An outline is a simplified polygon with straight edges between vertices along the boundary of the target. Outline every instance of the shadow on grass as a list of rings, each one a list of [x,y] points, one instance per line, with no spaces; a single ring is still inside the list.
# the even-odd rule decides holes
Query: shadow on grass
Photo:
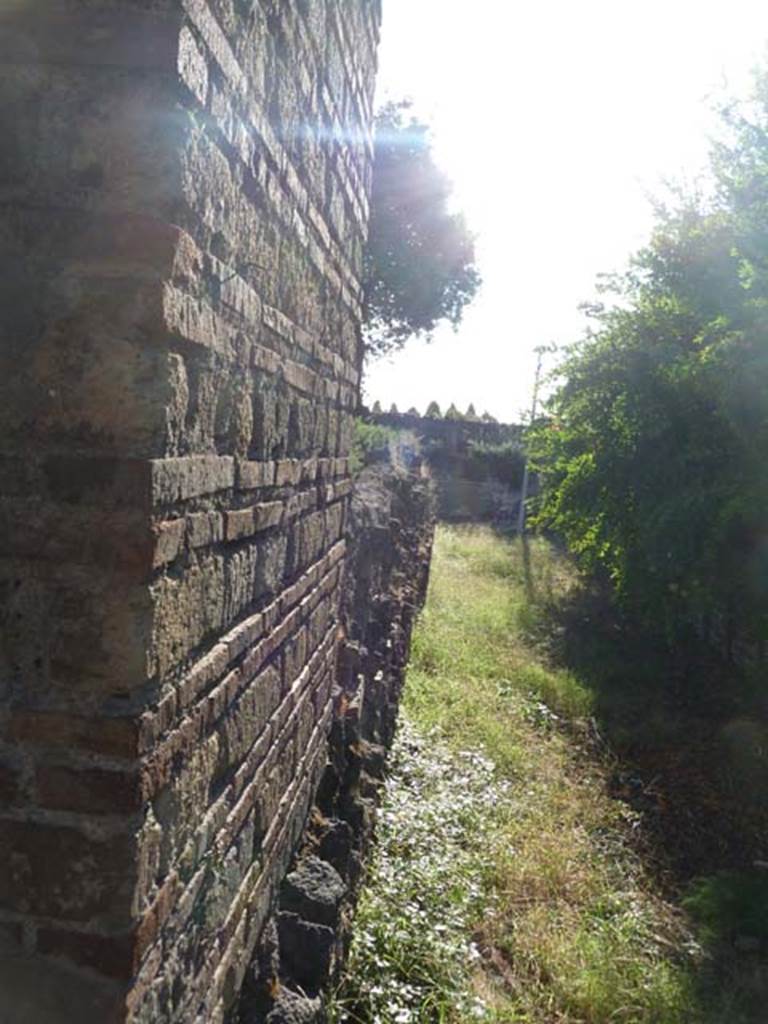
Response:
[[[527,600],[520,614],[523,631],[546,655],[549,662],[570,672],[591,691],[594,729],[610,750],[615,767],[609,782],[611,793],[638,811],[640,848],[648,865],[669,895],[680,901],[695,922],[704,954],[697,984],[703,1024],[754,1024],[768,1020],[768,741],[767,689],[761,674],[748,675],[720,658],[693,635],[682,639],[673,647],[627,620],[614,605],[606,588],[579,586],[554,599],[536,592],[529,545],[523,544],[521,556]]]

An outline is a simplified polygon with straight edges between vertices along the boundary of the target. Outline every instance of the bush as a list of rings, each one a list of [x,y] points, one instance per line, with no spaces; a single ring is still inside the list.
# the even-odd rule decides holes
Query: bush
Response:
[[[768,220],[768,83],[765,79],[747,116],[728,112],[731,140],[715,150],[713,200],[687,196],[673,209],[659,209],[652,241],[633,260],[628,271],[603,287],[615,301],[591,307],[592,328],[569,352],[559,371],[560,386],[550,404],[550,420],[533,431],[533,451],[545,485],[539,522],[562,535],[585,569],[608,577],[630,614],[676,641],[695,630],[724,641],[723,649],[731,655],[735,631],[753,643],[768,637],[768,548],[765,544],[768,468],[764,455],[768,441]]]
[[[495,444],[489,444],[471,441],[469,446],[468,469],[471,479],[480,480],[490,478],[495,479],[511,487],[517,487],[521,484],[524,465],[524,455],[518,444],[512,441]]]
[[[367,465],[384,460],[388,457],[391,442],[398,432],[392,428],[368,422],[360,418],[356,418],[354,422],[354,430],[350,455],[350,466],[353,474],[358,472]]]

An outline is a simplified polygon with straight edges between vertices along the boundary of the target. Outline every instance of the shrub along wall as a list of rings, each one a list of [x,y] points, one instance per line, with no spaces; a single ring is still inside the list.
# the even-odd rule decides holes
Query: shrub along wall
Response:
[[[2,648],[0,654],[0,988],[9,1021],[220,1021],[232,1005],[325,766],[350,484],[347,454],[360,373],[360,270],[370,182],[370,121],[379,10],[375,0],[314,0],[289,4],[230,0],[54,0],[3,4],[0,16],[0,108],[6,113],[0,162],[0,423]]]

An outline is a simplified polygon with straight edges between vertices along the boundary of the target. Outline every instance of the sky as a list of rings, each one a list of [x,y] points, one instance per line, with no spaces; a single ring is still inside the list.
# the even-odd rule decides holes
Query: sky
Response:
[[[464,211],[476,238],[477,263],[484,283],[456,333],[449,325],[439,327],[430,343],[412,338],[398,355],[369,363],[363,388],[368,401],[422,410],[434,398],[444,410],[452,401],[463,411],[470,402],[505,421],[517,420],[530,403],[536,345],[569,342],[580,336],[585,321],[577,306],[594,297],[597,274],[623,269],[629,256],[647,240],[652,226],[651,196],[663,195],[664,181],[696,181],[706,166],[709,141],[718,131],[717,102],[728,96],[749,94],[751,68],[768,64],[768,3],[751,0],[642,0],[556,0],[521,3],[510,0],[385,0],[376,101],[411,97],[415,113],[432,125],[435,157],[454,182],[454,204]]]

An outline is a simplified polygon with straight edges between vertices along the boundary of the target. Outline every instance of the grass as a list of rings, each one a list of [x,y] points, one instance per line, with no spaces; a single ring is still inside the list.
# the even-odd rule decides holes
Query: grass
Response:
[[[427,763],[432,749],[439,765],[430,776],[444,788],[409,790],[409,767],[399,759],[390,782],[400,817],[393,836],[436,798],[425,840],[437,858],[394,842],[388,824],[369,886],[363,895],[351,960],[345,1012],[352,1021],[402,1024],[407,1021],[461,1022],[480,1019],[499,1024],[755,1024],[765,1019],[766,984],[760,951],[763,935],[742,934],[745,908],[758,920],[768,891],[761,874],[747,884],[740,873],[704,878],[693,886],[683,907],[668,890],[662,892],[643,860],[643,812],[610,793],[619,766],[613,755],[594,741],[603,698],[586,673],[564,669],[547,653],[558,646],[556,619],[544,614],[580,586],[568,561],[544,540],[509,542],[480,527],[439,528],[428,600],[415,632],[403,710],[409,734]],[[482,756],[492,800],[464,799],[479,789],[462,774],[467,751]],[[414,934],[402,922],[412,901],[414,878],[418,878],[419,904],[431,923]],[[632,713],[622,708],[620,691],[611,697],[623,728],[631,729]],[[414,973],[420,978],[410,1002],[401,1000],[402,988],[413,984]],[[451,790],[463,825],[452,818]],[[647,728],[647,718],[637,717],[637,731]],[[471,898],[459,879],[471,879]],[[443,817],[447,835],[435,822]],[[448,953],[463,948],[457,960]]]
[[[333,1022],[375,1021],[384,1024],[407,1024],[412,1021],[475,1020],[485,1015],[483,1003],[472,987],[473,970],[481,955],[472,937],[472,924],[486,907],[489,888],[489,851],[501,837],[499,825],[506,803],[506,783],[496,778],[492,762],[474,751],[451,751],[435,737],[418,731],[404,721],[398,731],[377,824],[378,848],[357,913],[346,981],[330,1007]]]
[[[623,1021],[669,1024],[690,1019],[691,979],[688,961],[696,949],[680,915],[655,894],[628,842],[634,814],[606,795],[605,766],[589,757],[575,739],[593,712],[593,694],[570,672],[546,665],[524,640],[533,592],[542,600],[576,585],[570,566],[543,540],[533,540],[527,552],[481,528],[439,531],[429,600],[416,634],[405,700],[405,712],[419,727],[436,729],[448,744],[469,744],[487,752],[503,776],[517,781],[504,837],[494,861],[491,887],[497,906],[477,924],[486,964],[475,980],[496,1020],[542,1024]],[[567,720],[570,732],[558,727]]]

